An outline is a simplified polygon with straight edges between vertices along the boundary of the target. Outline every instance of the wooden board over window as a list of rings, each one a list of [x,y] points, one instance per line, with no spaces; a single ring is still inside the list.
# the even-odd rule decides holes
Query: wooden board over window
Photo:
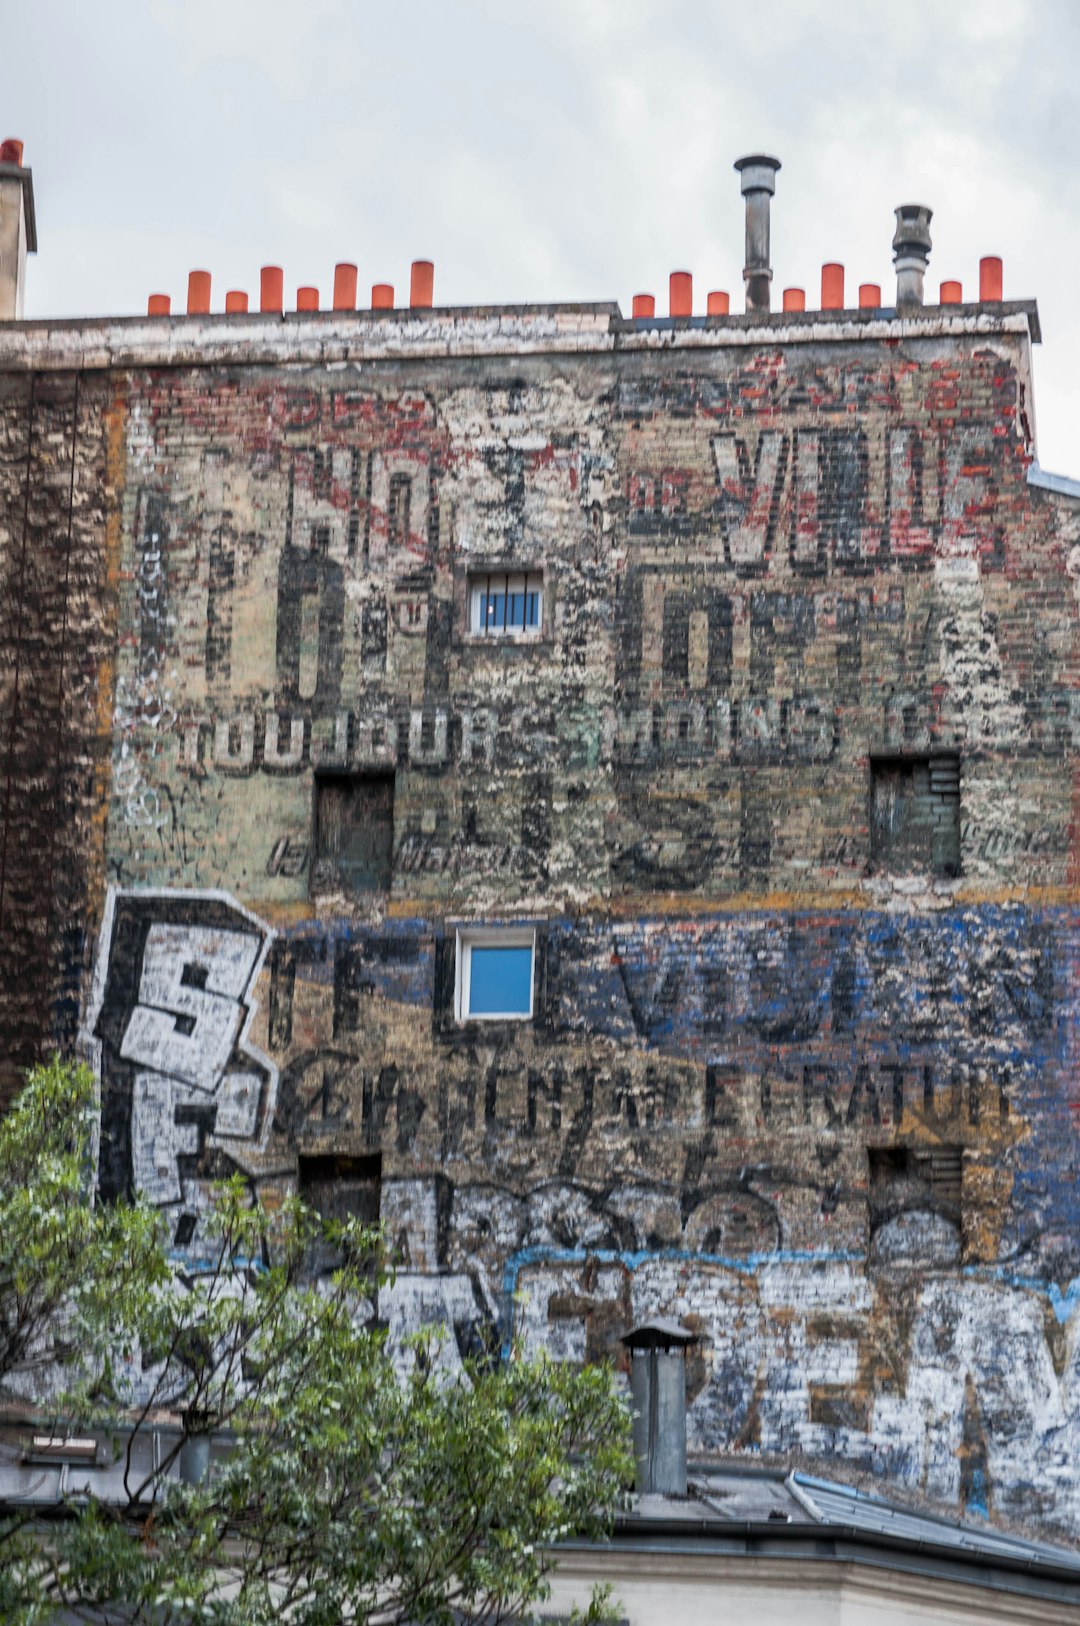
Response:
[[[359,1156],[327,1154],[323,1155],[301,1155],[298,1160],[298,1196],[325,1220],[344,1221],[355,1219],[367,1227],[379,1224],[381,1197],[381,1155]],[[345,1255],[326,1239],[315,1245],[308,1263],[309,1274],[316,1276],[328,1274],[342,1266]]]
[[[386,891],[391,884],[393,845],[394,776],[390,774],[318,774],[315,780],[315,860],[312,871],[313,890]]]
[[[871,859],[875,871],[894,874],[925,873],[946,877],[960,874],[960,781],[959,758],[952,754],[929,757],[880,758],[872,760]]]

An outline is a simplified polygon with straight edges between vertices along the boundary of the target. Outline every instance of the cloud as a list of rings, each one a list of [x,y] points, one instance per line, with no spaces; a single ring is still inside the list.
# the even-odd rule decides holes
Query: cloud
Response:
[[[210,262],[216,284],[254,287],[261,262],[283,263],[288,288],[310,280],[328,290],[335,259],[357,259],[362,281],[404,281],[411,257],[435,257],[437,297],[457,301],[629,298],[639,288],[665,295],[668,270],[691,268],[699,295],[719,285],[741,302],[742,206],[732,160],[762,146],[783,159],[772,220],[776,286],[803,285],[813,303],[823,260],[844,261],[850,290],[865,279],[890,290],[893,207],[912,198],[935,208],[930,285],[954,275],[973,292],[981,253],[1004,255],[1007,296],[1039,296],[1048,345],[1037,361],[1041,450],[1044,463],[1078,474],[1080,341],[1072,288],[1080,251],[1080,102],[1072,85],[1080,52],[1080,9],[1068,0],[909,0],[904,8],[847,0],[828,9],[796,0],[533,0],[416,0],[406,9],[356,0],[162,0],[102,0],[90,11],[75,0],[43,0],[15,12],[5,28],[4,113],[35,167],[41,252],[29,275],[33,315],[142,310],[151,287],[182,294],[190,266]]]

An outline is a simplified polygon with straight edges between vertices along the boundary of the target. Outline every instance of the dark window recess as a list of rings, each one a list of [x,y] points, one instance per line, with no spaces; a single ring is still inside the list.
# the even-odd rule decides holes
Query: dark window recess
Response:
[[[960,814],[959,757],[954,754],[921,758],[872,759],[871,862],[876,870],[896,874],[927,872],[941,876],[957,876],[960,869]]]
[[[312,867],[312,890],[386,891],[390,887],[392,871],[394,788],[394,775],[358,775],[318,774],[315,779],[315,861]]]
[[[300,1156],[298,1160],[298,1196],[324,1219],[342,1221],[354,1218],[366,1225],[378,1225],[380,1216],[381,1188],[381,1155],[353,1156],[328,1154]],[[322,1241],[313,1249],[307,1265],[310,1273],[316,1276],[326,1275],[341,1267],[344,1261],[343,1252],[328,1241]]]
[[[962,1225],[962,1147],[946,1146],[924,1150],[905,1148],[869,1149],[868,1201],[871,1255],[879,1263],[907,1260],[936,1264],[959,1263]]]

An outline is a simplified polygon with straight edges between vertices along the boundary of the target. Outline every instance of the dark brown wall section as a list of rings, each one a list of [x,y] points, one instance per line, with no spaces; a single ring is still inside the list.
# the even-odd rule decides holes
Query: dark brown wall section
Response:
[[[91,856],[100,669],[113,632],[103,614],[106,471],[102,381],[61,373],[0,379],[0,1105],[9,1100],[25,1069],[55,1044],[70,1049],[74,1040],[87,929],[87,872]]]

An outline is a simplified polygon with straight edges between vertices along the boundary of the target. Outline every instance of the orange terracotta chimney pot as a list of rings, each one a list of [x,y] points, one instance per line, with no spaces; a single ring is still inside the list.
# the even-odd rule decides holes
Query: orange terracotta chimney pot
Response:
[[[633,295],[632,306],[632,315],[635,320],[652,319],[655,315],[655,297],[651,294],[642,294]]]
[[[319,311],[319,293],[317,288],[312,286],[302,286],[297,289],[296,302],[296,311]]]
[[[710,291],[707,297],[707,314],[711,316],[725,316],[730,314],[730,301],[729,294],[725,291]]]
[[[211,273],[201,270],[194,270],[189,273],[187,303],[187,314],[206,314],[210,313],[211,291]]]
[[[962,284],[955,280],[944,280],[940,286],[940,301],[941,305],[962,303]]]
[[[263,266],[260,272],[260,308],[261,312],[280,313],[283,309],[283,270],[278,266]]]
[[[374,284],[371,291],[371,309],[394,309],[394,290],[392,285],[384,284]]]
[[[340,262],[335,266],[333,301],[334,310],[355,311],[357,296],[357,265],[347,262]]]
[[[433,302],[434,262],[419,260],[412,262],[410,285],[410,308],[432,308]]]
[[[880,308],[881,302],[881,290],[880,285],[865,283],[859,285],[859,308]]]
[[[693,307],[692,274],[684,271],[675,271],[670,274],[669,283],[669,313],[671,317],[691,317]]]
[[[171,300],[168,294],[151,294],[148,299],[147,314],[151,317],[162,317],[169,316],[171,311]]]
[[[844,309],[844,268],[842,264],[831,262],[822,266],[821,281],[821,310]]]
[[[0,142],[0,162],[14,164],[22,167],[24,145],[22,141],[16,138],[8,138]]]
[[[247,313],[249,308],[248,294],[244,291],[234,290],[226,292],[225,309],[227,313]]]
[[[980,259],[980,287],[979,296],[980,302],[1000,302],[1003,298],[1003,267],[1001,257],[990,256]]]
[[[783,291],[782,307],[784,311],[794,312],[799,311],[805,311],[806,307],[805,291],[801,288],[791,287]]]

